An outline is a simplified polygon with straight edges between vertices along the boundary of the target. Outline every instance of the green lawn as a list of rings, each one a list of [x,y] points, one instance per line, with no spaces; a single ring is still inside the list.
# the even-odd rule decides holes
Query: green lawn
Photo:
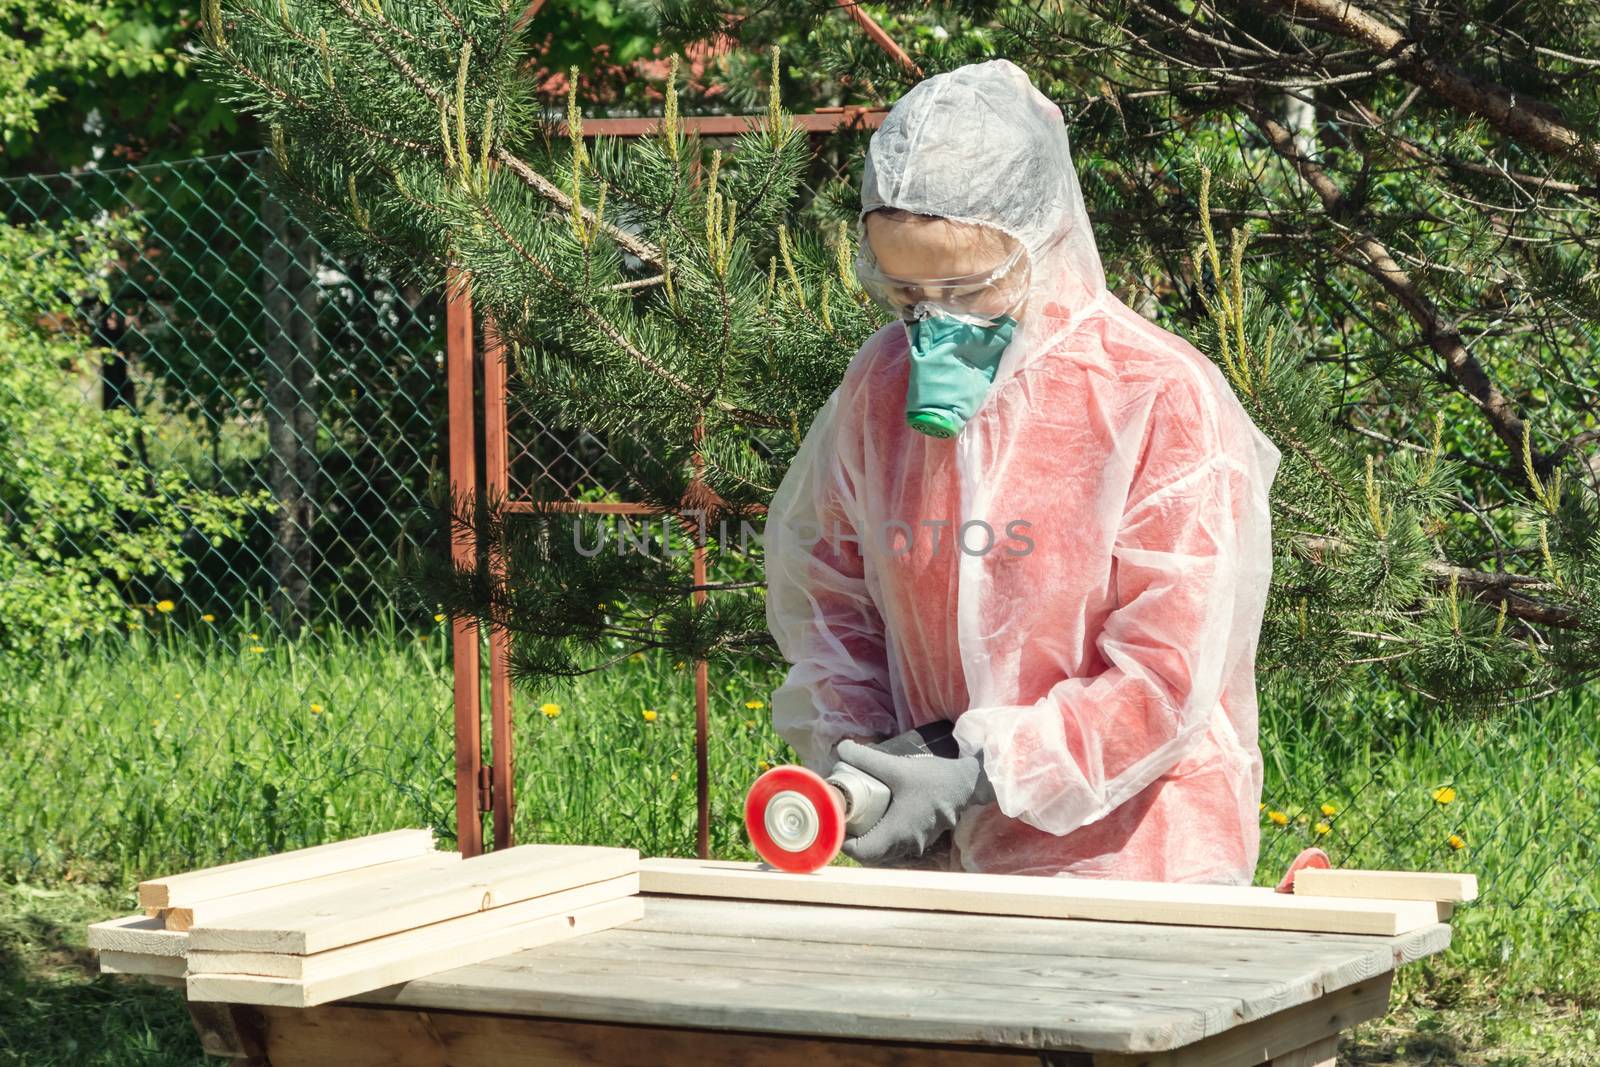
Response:
[[[443,626],[409,630],[386,622],[359,639],[331,630],[292,643],[242,622],[197,638],[165,635],[158,617],[150,632],[23,673],[21,664],[0,664],[0,798],[0,982],[0,1065],[202,1063],[177,994],[125,980],[96,977],[82,948],[84,923],[130,910],[138,877],[400,826],[433,825],[447,838],[453,816],[449,670]],[[1389,695],[1335,702],[1283,697],[1263,703],[1263,749],[1267,754],[1261,883],[1270,882],[1304,843],[1321,842],[1342,865],[1476,870],[1485,899],[1456,913],[1456,942],[1444,959],[1404,969],[1390,1018],[1361,1028],[1348,1052],[1357,1063],[1589,1064],[1597,1041],[1600,890],[1592,802],[1600,782],[1600,741],[1593,700],[1566,698],[1494,719],[1443,719]],[[559,688],[517,695],[519,839],[632,845],[649,854],[691,854],[694,844],[693,675],[676,663],[641,660]],[[740,821],[744,790],[765,763],[787,758],[766,717],[772,674],[755,668],[711,677],[713,853],[748,859]]]

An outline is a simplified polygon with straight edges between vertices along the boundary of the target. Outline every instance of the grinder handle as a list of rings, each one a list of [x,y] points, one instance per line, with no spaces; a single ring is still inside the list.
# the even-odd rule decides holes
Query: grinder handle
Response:
[[[864,834],[883,817],[891,800],[891,792],[883,783],[847,763],[838,762],[826,780],[842,794],[846,810],[846,835],[854,837]],[[959,757],[959,748],[953,736],[953,722],[941,720],[918,727],[872,746],[878,750],[893,755],[905,756],[927,754],[948,758]]]

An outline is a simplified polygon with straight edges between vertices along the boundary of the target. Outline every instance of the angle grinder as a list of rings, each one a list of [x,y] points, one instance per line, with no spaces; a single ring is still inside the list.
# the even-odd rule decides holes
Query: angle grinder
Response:
[[[755,852],[772,867],[792,873],[810,873],[822,869],[838,855],[846,836],[858,837],[870,830],[885,814],[892,800],[888,786],[842,760],[824,777],[799,765],[776,766],[759,777],[746,795],[745,824]],[[894,755],[928,754],[950,759],[960,756],[951,721],[936,721],[874,745],[877,750]]]

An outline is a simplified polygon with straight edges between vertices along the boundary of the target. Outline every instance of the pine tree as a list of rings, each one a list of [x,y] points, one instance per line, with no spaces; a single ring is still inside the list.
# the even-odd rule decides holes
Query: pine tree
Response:
[[[948,17],[953,28],[913,57],[927,74],[1000,50],[1064,105],[1108,273],[1130,303],[1202,346],[1285,457],[1273,495],[1277,566],[1260,662],[1270,672],[1327,682],[1362,678],[1375,665],[1400,683],[1440,697],[1489,701],[1571,684],[1600,666],[1600,619],[1592,574],[1600,560],[1591,329],[1600,300],[1587,243],[1594,187],[1586,157],[1574,150],[1503,169],[1505,150],[1546,151],[1450,99],[1434,59],[1348,58],[1349,41],[1322,24],[1316,61],[1290,47],[1302,38],[1273,0],[1185,16],[1142,0],[1069,6],[970,4],[906,18]],[[207,0],[208,66],[272,132],[280,186],[299,214],[339,248],[423,286],[470,284],[512,357],[520,401],[542,418],[591,429],[617,447],[634,498],[727,550],[723,579],[698,588],[686,554],[590,552],[599,532],[541,501],[520,513],[500,500],[453,510],[506,561],[505,579],[436,561],[412,578],[417,595],[509,630],[515,678],[596,670],[637,650],[660,648],[688,658],[770,654],[756,569],[732,552],[743,522],[754,522],[848,359],[881,318],[853,282],[848,229],[802,224],[796,207],[808,147],[772,94],[766,124],[718,154],[682,134],[670,90],[658,135],[630,144],[584,139],[576,99],[563,129],[538,115],[518,67],[526,51],[513,8],[477,2]],[[825,34],[817,58],[889,103],[911,76],[869,49],[831,50]],[[763,6],[764,15],[816,20],[833,7],[815,0]],[[1268,41],[1281,77],[1248,59]]]
[[[583,137],[580,103],[572,98],[563,129],[538,114],[517,65],[528,50],[515,25],[518,9],[483,2],[415,3],[345,0],[315,4],[276,2],[211,3],[206,12],[209,68],[271,132],[278,188],[299,215],[340,252],[362,256],[395,278],[431,287],[466,285],[511,359],[514,400],[547,423],[583,428],[607,440],[627,476],[624,498],[654,506],[657,518],[618,527],[599,517],[580,518],[547,499],[520,510],[499,499],[449,501],[451,516],[504,560],[504,577],[430,558],[406,576],[407,588],[429,604],[506,627],[512,638],[511,673],[520,680],[599,669],[636,652],[660,648],[685,659],[748,654],[768,647],[762,600],[739,553],[817,410],[880,317],[853,281],[849,233],[790,228],[810,145],[772,91],[765,121],[726,150],[709,150],[682,130],[674,85],[668,85],[658,134],[631,142]],[[689,549],[700,542],[729,546],[722,578],[696,587]],[[778,53],[773,50],[770,80],[777,85]]]

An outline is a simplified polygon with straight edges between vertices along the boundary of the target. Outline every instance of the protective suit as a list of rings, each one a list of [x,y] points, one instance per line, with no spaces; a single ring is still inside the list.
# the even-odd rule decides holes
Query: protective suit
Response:
[[[1059,112],[1009,61],[992,61],[927,79],[901,99],[872,139],[863,180],[862,217],[884,206],[996,227],[1024,246],[1029,300],[978,408],[952,439],[938,439],[907,425],[908,325],[890,323],[864,344],[816,417],[770,506],[765,536],[768,625],[791,668],[771,699],[774,725],[809,768],[826,774],[842,737],[887,738],[938,719],[953,720],[961,753],[978,755],[992,792],[964,809],[945,849],[919,864],[972,871],[1243,884],[1252,880],[1258,856],[1261,779],[1254,660],[1271,570],[1269,491],[1280,454],[1252,423],[1216,367],[1190,344],[1138,316],[1107,290]]]

